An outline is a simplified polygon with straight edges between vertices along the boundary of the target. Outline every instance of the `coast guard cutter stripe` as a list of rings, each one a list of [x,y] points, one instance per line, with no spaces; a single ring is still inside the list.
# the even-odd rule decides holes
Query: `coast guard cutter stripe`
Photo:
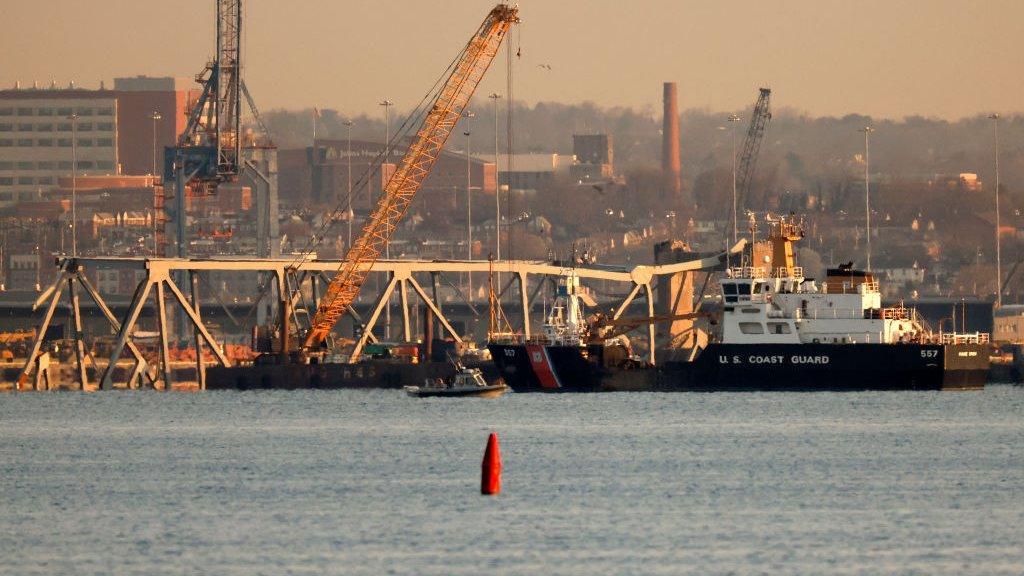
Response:
[[[530,363],[536,376],[540,382],[542,387],[550,389],[560,388],[561,384],[557,374],[554,370],[549,357],[545,346],[533,344],[535,345],[527,345],[526,348]]]

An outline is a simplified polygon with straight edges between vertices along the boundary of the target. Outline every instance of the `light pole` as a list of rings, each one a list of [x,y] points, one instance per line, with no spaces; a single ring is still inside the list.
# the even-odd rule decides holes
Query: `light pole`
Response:
[[[866,257],[867,271],[871,271],[871,219],[870,196],[869,178],[870,168],[870,134],[875,130],[871,127],[867,126],[859,130],[864,133],[864,152],[865,172],[864,176],[865,192],[866,220]]]
[[[467,209],[467,260],[473,260],[472,239],[472,222],[471,167],[471,132],[468,127],[463,133],[466,138],[466,187]],[[468,288],[468,298],[471,303],[473,299],[472,272],[467,272]],[[467,120],[475,117],[474,112],[468,111],[463,114]]]
[[[153,176],[153,186],[155,192],[157,169],[157,121],[161,120],[162,116],[159,112],[154,110],[149,117],[152,121],[152,167],[151,172]],[[155,209],[152,220],[153,248],[153,254],[158,256],[157,225],[157,219]]]
[[[499,150],[498,119],[499,118],[498,105],[502,95],[495,92],[487,97],[493,100],[494,116],[494,140],[495,144],[494,153],[495,198],[496,213],[495,231],[496,229],[495,252],[495,260],[500,262],[501,258],[500,225],[501,214],[500,205],[499,162]]]
[[[36,274],[35,289],[37,292],[41,291],[41,279],[40,275],[41,261],[41,247],[37,243],[36,248]]]
[[[343,122],[347,129],[347,179],[348,201],[348,210],[347,214],[348,220],[348,239],[347,248],[351,250],[352,242],[352,221],[354,217],[353,204],[354,200],[353,196],[352,181],[352,151],[351,149],[353,120],[347,120]]]
[[[163,118],[159,112],[160,111],[153,111],[149,116],[152,121],[152,166],[151,173],[154,177],[157,175],[157,122]],[[155,178],[154,179],[154,186],[155,184]]]
[[[4,273],[5,266],[4,265],[4,245],[6,245],[7,239],[7,232],[5,228],[2,233],[2,240],[0,240],[0,293],[6,290],[5,280]]]
[[[378,104],[384,108],[385,133],[384,154],[384,166],[390,162],[390,137],[389,124],[390,120],[389,109],[395,104],[391,101],[386,99],[378,103]],[[389,243],[385,245],[385,257],[390,259]],[[381,193],[383,196],[385,183],[382,180],[381,187]]]
[[[732,114],[727,118],[731,125],[732,155],[732,242],[731,246],[727,247],[727,251],[738,242],[738,234],[737,207],[738,203],[737,196],[737,169],[736,146],[736,125],[741,119],[738,115]]]
[[[999,124],[1000,114],[994,113],[987,117],[993,121],[993,137],[995,180],[996,241],[995,245],[996,249],[996,309],[1001,307],[1002,280],[1001,269],[1001,241],[1000,232],[1001,228],[1000,209],[1000,181],[999,158],[1000,149],[999,146]]]
[[[71,240],[72,248],[72,258],[77,257],[77,230],[76,219],[77,215],[76,208],[77,184],[77,121],[80,116],[76,113],[72,113],[67,119],[72,120],[72,188],[71,199],[72,219],[71,224],[72,236]]]
[[[377,104],[384,108],[385,133],[384,146],[384,160],[382,164],[382,171],[389,162],[390,158],[390,144],[389,111],[390,107],[394,105],[392,101],[385,99]],[[387,305],[385,309],[385,338],[390,341],[391,337],[391,297],[389,297]],[[390,242],[385,244],[385,258],[390,260]],[[382,177],[381,188],[381,195],[383,197],[385,184]]]

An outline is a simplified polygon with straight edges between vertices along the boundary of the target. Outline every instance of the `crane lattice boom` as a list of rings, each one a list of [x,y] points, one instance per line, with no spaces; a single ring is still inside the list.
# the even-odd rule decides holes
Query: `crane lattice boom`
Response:
[[[518,8],[501,3],[492,10],[464,49],[396,171],[389,180],[376,207],[364,225],[362,234],[349,249],[344,263],[324,293],[302,347],[307,350],[323,342],[347,308],[353,303],[373,265],[391,238],[423,182],[427,177],[483,76],[493,60],[509,28],[518,21]]]
[[[762,87],[753,111],[740,158],[738,173],[738,184],[737,189],[746,206],[750,199],[749,193],[755,167],[759,156],[759,151],[767,125],[771,118],[770,105],[771,89]]]

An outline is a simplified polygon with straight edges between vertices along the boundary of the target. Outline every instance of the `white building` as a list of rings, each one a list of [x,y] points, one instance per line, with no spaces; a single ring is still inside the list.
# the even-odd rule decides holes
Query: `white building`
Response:
[[[0,101],[0,208],[19,201],[36,199],[40,191],[49,189],[56,185],[57,177],[69,175],[72,167],[72,139],[73,127],[77,138],[76,150],[78,174],[116,174],[118,162],[116,119],[117,101],[115,97],[54,97],[42,99],[26,94],[26,98],[5,98]],[[77,114],[77,120],[70,119],[71,114]]]

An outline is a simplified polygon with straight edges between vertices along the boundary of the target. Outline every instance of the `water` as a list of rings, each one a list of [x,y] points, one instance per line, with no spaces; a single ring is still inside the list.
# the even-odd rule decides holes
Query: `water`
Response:
[[[507,395],[499,399],[412,399],[394,391],[355,391],[171,393],[144,392],[11,394],[0,397],[0,574],[269,574],[648,574],[793,573],[1021,574],[1024,567],[1024,389],[998,385],[978,393],[905,393]],[[479,496],[480,459],[490,430],[499,432],[504,463],[503,492],[499,497]]]

